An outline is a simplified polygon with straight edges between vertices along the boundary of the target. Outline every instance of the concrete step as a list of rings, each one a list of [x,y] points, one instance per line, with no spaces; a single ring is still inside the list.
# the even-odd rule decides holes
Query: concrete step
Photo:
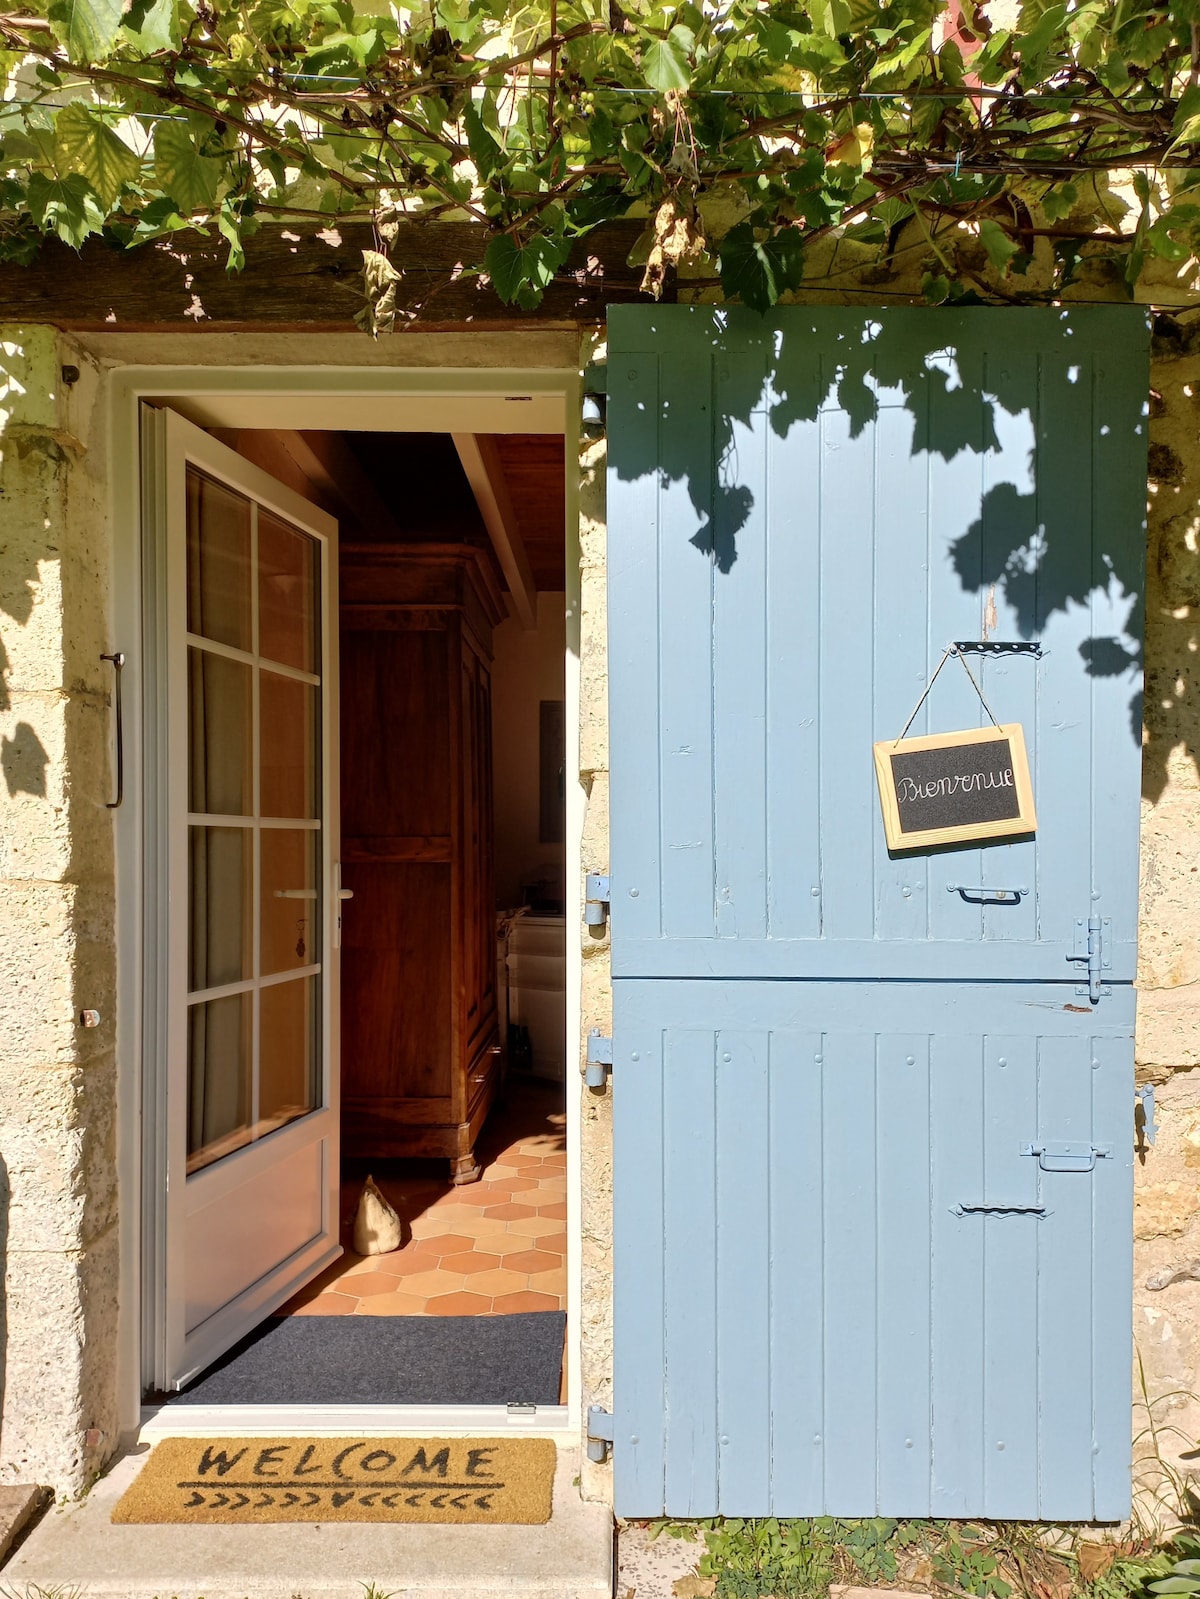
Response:
[[[112,1525],[110,1513],[147,1456],[147,1445],[119,1459],[84,1500],[50,1510],[0,1573],[0,1590],[14,1599],[33,1599],[47,1591],[78,1591],[88,1599],[364,1599],[365,1584],[373,1583],[380,1596],[403,1592],[406,1599],[611,1599],[613,1534],[610,1507],[582,1502],[573,1481],[579,1473],[578,1450],[559,1449],[552,1518],[546,1526],[464,1526],[373,1523],[321,1524],[282,1523],[245,1526]]]

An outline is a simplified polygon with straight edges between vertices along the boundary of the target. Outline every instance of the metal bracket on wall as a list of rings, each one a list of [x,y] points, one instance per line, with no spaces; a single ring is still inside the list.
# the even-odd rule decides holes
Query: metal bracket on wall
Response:
[[[588,873],[586,877],[584,916],[585,925],[594,928],[604,928],[608,917],[611,897],[610,875],[598,873]]]
[[[1139,1103],[1135,1108],[1135,1127],[1140,1139],[1144,1140],[1145,1144],[1153,1146],[1158,1128],[1155,1121],[1155,1089],[1153,1083],[1136,1088],[1135,1097]]]
[[[585,1082],[588,1087],[593,1089],[604,1090],[613,1065],[613,1043],[611,1038],[602,1034],[598,1028],[593,1028],[589,1034],[587,1044]]]
[[[598,1463],[604,1463],[611,1451],[614,1440],[614,1418],[611,1413],[600,1407],[589,1407],[587,1423],[587,1452],[589,1460]]]
[[[116,792],[114,800],[106,803],[106,808],[113,809],[120,808],[123,802],[124,779],[122,675],[125,659],[125,652],[101,653],[100,659],[112,664],[114,671],[114,706],[116,729],[115,758],[116,770],[115,776]]]

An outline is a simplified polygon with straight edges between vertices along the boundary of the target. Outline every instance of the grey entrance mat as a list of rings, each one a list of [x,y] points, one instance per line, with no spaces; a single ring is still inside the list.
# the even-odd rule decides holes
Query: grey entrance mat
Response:
[[[168,1403],[175,1404],[557,1404],[559,1400],[566,1313],[534,1312],[493,1316],[294,1316],[269,1321]]]

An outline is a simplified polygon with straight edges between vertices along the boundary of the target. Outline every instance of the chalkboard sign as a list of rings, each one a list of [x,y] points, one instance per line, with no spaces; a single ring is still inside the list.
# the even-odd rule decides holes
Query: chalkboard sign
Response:
[[[1022,727],[1019,723],[875,743],[874,754],[888,848],[893,851],[1027,834],[1036,831],[1036,820]]]

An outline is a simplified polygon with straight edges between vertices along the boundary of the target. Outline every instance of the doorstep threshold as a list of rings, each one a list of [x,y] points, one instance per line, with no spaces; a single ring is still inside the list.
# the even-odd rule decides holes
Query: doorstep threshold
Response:
[[[50,1509],[0,1573],[0,1592],[24,1596],[76,1592],[90,1599],[289,1599],[362,1599],[368,1582],[383,1594],[413,1599],[612,1599],[613,1518],[609,1505],[582,1500],[579,1489],[580,1451],[578,1443],[558,1450],[552,1517],[545,1525],[468,1525],[376,1522],[161,1525],[112,1523],[112,1510],[150,1452],[145,1444],[120,1458],[82,1500]]]
[[[323,1435],[446,1436],[549,1436],[561,1441],[578,1440],[578,1426],[572,1424],[568,1405],[337,1405],[325,1404],[291,1405],[254,1404],[220,1405],[183,1404],[171,1401],[142,1408],[136,1439],[147,1444],[166,1437]]]

